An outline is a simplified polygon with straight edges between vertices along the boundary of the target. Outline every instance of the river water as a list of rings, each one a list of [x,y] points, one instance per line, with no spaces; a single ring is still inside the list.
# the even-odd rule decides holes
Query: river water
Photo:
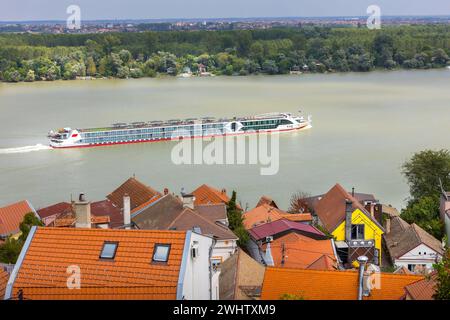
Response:
[[[0,206],[26,198],[37,208],[60,201],[66,201],[84,191],[91,200],[100,200],[130,176],[134,175],[143,182],[161,191],[165,186],[176,193],[183,187],[189,191],[201,184],[205,183],[229,190],[236,189],[242,205],[253,206],[262,194],[270,195],[284,207],[288,206],[290,195],[299,190],[313,194],[325,192],[337,182],[349,189],[354,186],[356,191],[374,193],[382,202],[401,207],[408,194],[408,188],[401,174],[401,164],[415,152],[428,148],[450,148],[450,70],[406,71],[292,76],[216,77],[212,78],[67,81],[11,84],[0,83]],[[300,109],[313,116],[313,129],[304,132],[280,134],[280,169],[276,175],[266,176],[260,174],[260,165],[175,165],[171,160],[171,151],[175,142],[167,142],[80,149],[50,150],[46,147],[48,130],[64,127],[78,128],[104,126],[116,122],[146,121],[209,116],[222,117],[253,115],[267,112],[284,111],[295,112]]]

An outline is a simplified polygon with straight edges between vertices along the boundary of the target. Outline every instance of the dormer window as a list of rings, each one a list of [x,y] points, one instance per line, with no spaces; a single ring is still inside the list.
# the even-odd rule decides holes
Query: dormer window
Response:
[[[151,259],[155,262],[168,262],[168,259],[171,245],[169,244],[155,244],[154,249],[153,258]]]
[[[115,257],[118,246],[118,242],[105,242],[102,249],[100,256],[101,259],[114,259]]]

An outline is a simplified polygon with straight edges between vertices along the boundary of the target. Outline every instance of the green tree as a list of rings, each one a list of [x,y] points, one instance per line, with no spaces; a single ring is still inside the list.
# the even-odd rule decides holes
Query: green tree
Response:
[[[447,248],[441,261],[435,264],[434,268],[436,272],[435,277],[436,282],[435,293],[432,297],[436,300],[450,300],[450,249]]]
[[[86,69],[86,74],[89,76],[95,76],[97,74],[97,70],[95,62],[92,56],[87,58]]]
[[[236,200],[237,195],[235,191],[233,191],[232,196],[230,200],[227,205],[227,215],[230,229],[235,233],[238,238],[238,245],[242,247],[246,245],[249,240],[249,235],[243,224],[242,211],[237,207]]]
[[[440,239],[443,237],[443,224],[440,219],[439,204],[439,199],[434,197],[429,196],[425,196],[415,201],[410,203],[406,208],[402,210],[401,217],[409,223],[415,223],[423,229],[435,237],[435,238]]]
[[[411,159],[405,162],[402,167],[402,173],[406,178],[410,188],[410,193],[413,200],[420,199],[421,197],[428,196],[436,198],[439,198],[441,190],[439,182],[440,179],[443,184],[444,189],[450,190],[450,150],[440,150],[436,151],[430,150],[426,150],[414,154]]]
[[[24,216],[23,220],[19,226],[21,233],[18,239],[16,239],[10,236],[3,245],[0,246],[0,262],[14,264],[17,260],[23,246],[27,238],[32,226],[43,226],[42,222],[36,217],[34,213],[29,213]]]

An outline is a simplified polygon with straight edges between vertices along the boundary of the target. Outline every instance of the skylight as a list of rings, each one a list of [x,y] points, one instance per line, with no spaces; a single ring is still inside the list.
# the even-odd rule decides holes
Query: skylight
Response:
[[[170,244],[155,244],[153,257],[153,261],[160,262],[167,262],[168,260],[170,249]]]
[[[105,259],[114,259],[115,255],[117,250],[118,244],[117,242],[105,242],[102,249],[100,256],[100,258]]]

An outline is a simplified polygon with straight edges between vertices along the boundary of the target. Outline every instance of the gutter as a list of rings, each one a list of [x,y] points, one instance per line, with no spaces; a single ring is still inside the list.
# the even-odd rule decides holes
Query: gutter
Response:
[[[17,261],[11,274],[6,287],[5,293],[4,300],[10,300],[12,297],[13,290],[14,284],[19,272],[30,245],[37,229],[37,227],[36,226],[32,226],[27,238],[21,251]]]
[[[185,274],[186,274],[187,263],[189,259],[190,247],[192,231],[188,230],[186,233],[185,243],[184,246],[179,275],[177,286],[176,299],[178,300],[182,300],[183,298],[183,290]]]

